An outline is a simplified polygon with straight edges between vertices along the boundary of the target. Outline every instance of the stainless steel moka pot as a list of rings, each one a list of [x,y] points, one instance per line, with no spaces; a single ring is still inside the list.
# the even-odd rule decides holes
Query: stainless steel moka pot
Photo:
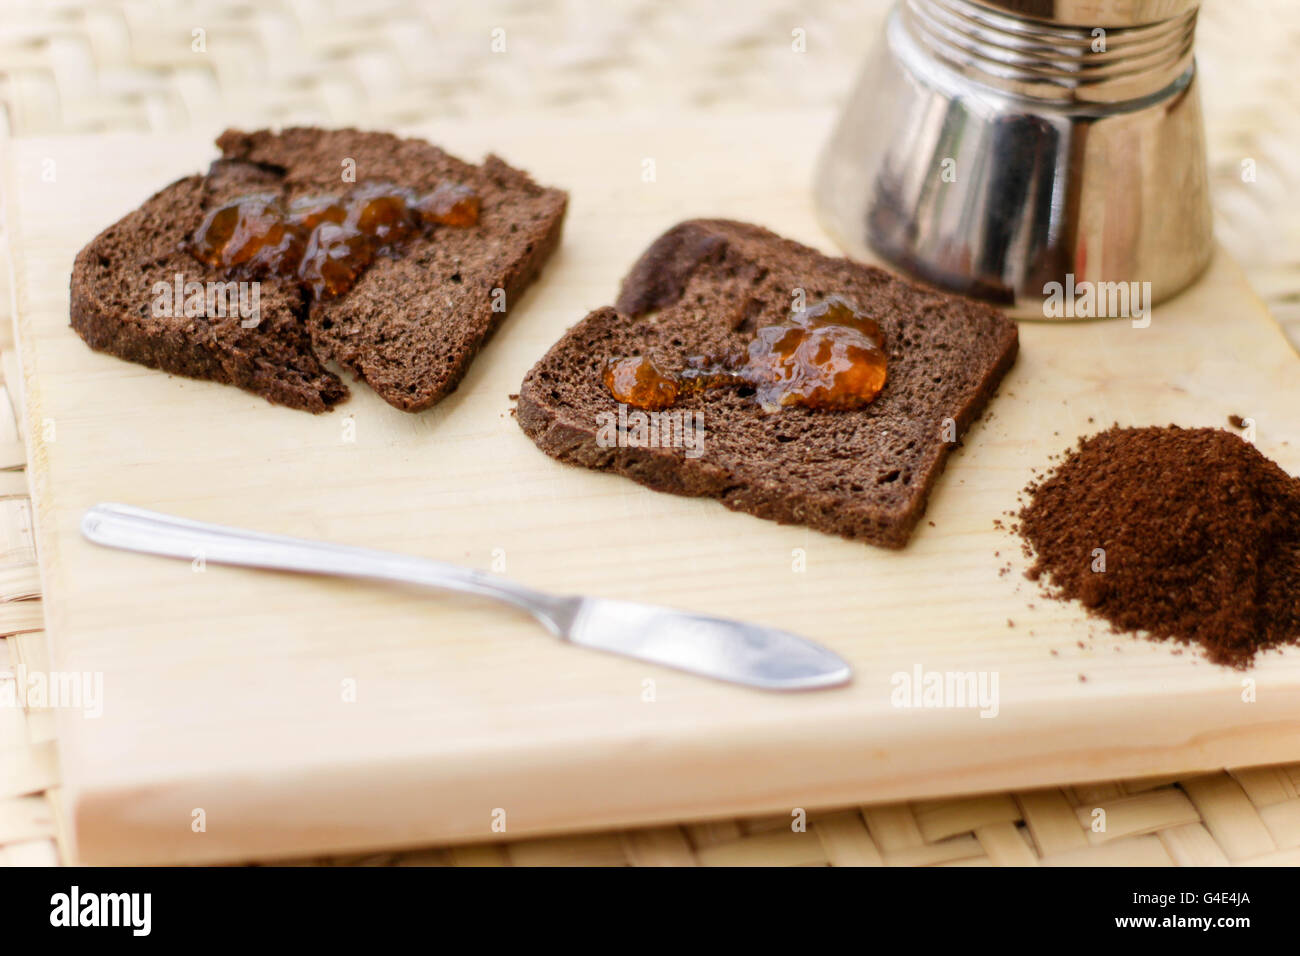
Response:
[[[822,223],[851,257],[879,258],[940,287],[999,301],[1023,317],[1059,317],[1043,307],[1054,282],[1073,289],[1084,283],[1150,283],[1148,306],[1180,291],[1202,271],[1213,252],[1204,140],[1192,46],[1199,0],[899,0],[820,160],[814,192]]]

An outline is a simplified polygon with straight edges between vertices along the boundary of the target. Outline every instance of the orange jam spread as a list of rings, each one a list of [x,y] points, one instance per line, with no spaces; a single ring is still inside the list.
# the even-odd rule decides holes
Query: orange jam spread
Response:
[[[299,197],[286,205],[277,193],[252,193],[209,210],[187,247],[204,264],[234,274],[294,279],[320,299],[346,293],[378,254],[393,254],[402,243],[436,225],[467,227],[478,223],[480,199],[468,186],[444,182],[426,194],[393,184],[379,182],[357,185],[344,197],[328,194]]]
[[[860,409],[873,401],[884,387],[887,375],[884,337],[877,323],[838,297],[830,297],[790,316],[783,322],[757,329],[744,357],[719,361],[700,356],[688,357],[686,369],[669,371],[647,356],[610,360],[604,371],[604,384],[616,400],[643,410],[662,410],[675,404],[683,395],[705,389],[733,386],[754,388],[755,399],[769,412],[786,405],[828,410]]]

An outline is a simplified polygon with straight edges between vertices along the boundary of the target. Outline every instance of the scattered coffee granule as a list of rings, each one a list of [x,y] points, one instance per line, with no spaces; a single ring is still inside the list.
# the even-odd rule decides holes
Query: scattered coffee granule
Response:
[[[1223,429],[1170,427],[1113,428],[1083,440],[1051,473],[1027,486],[1017,529],[1031,550],[1033,562],[1026,574],[1055,598],[1079,600],[1091,614],[1109,621],[1115,631],[1145,631],[1150,637],[1202,645],[1210,662],[1243,669],[1259,651],[1300,643],[1300,482],[1239,437]]]
[[[1246,422],[1244,418],[1238,414],[1233,413],[1228,415],[1228,422],[1234,427],[1238,429],[1244,429],[1246,426]]]

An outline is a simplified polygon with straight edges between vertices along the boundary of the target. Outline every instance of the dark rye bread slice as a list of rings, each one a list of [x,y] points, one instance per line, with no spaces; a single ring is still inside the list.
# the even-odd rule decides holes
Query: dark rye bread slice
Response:
[[[189,176],[169,185],[101,234],[78,253],[72,270],[70,314],[72,326],[91,347],[152,368],[238,386],[261,395],[276,403],[320,413],[347,396],[348,388],[318,360],[303,318],[305,304],[299,288],[267,279],[261,283],[258,326],[244,329],[237,313],[223,318],[154,317],[152,287],[160,281],[171,285],[177,273],[187,281],[221,280],[223,276],[201,264],[179,245],[201,221],[206,209],[236,196],[274,185],[274,175],[257,167],[216,162],[207,176]]]
[[[281,133],[227,131],[217,140],[224,157],[284,171],[283,184],[292,196],[337,187],[342,162],[354,160],[357,182],[382,179],[427,192],[446,180],[470,186],[481,199],[479,224],[468,228],[442,227],[405,245],[399,258],[378,258],[344,296],[312,305],[309,324],[318,353],[352,370],[389,403],[411,412],[427,408],[455,389],[476,354],[506,314],[493,309],[494,293],[510,308],[558,245],[567,204],[566,192],[537,186],[530,177],[491,154],[480,167],[468,164],[423,141],[352,130],[287,129]]]
[[[928,495],[955,443],[945,440],[945,419],[959,437],[980,412],[1018,353],[1017,326],[993,307],[910,284],[874,267],[826,256],[754,225],[722,220],[683,222],[660,237],[630,270],[615,306],[596,310],[571,329],[527,374],[518,397],[517,418],[523,430],[549,455],[566,462],[624,475],[659,491],[719,498],[727,508],[890,547],[902,547],[923,513]],[[683,448],[601,447],[597,415],[619,408],[601,380],[607,359],[650,354],[666,369],[682,369],[687,356],[728,354],[746,346],[756,328],[778,322],[789,313],[795,289],[803,289],[808,304],[837,293],[878,321],[886,337],[889,379],[879,398],[864,409],[842,413],[789,406],[771,415],[738,389],[717,389],[689,395],[672,409],[703,412],[703,454],[690,459]]]
[[[206,176],[191,176],[170,185],[92,241],[77,257],[72,274],[71,313],[73,327],[92,347],[166,371],[240,386],[277,403],[320,413],[348,396],[347,386],[323,364],[331,360],[352,371],[395,407],[410,411],[424,410],[454,390],[473,359],[507,313],[493,307],[497,302],[510,309],[558,245],[567,202],[566,193],[536,185],[529,176],[491,155],[479,166],[463,162],[424,141],[371,132],[293,128],[277,133],[226,131],[217,142],[223,154]],[[254,329],[241,328],[239,318],[153,317],[150,307],[153,285],[181,273],[187,281],[221,281],[227,277],[201,263],[182,248],[210,208],[252,191],[275,190],[289,200],[306,194],[347,191],[341,175],[348,160],[358,183],[387,180],[425,192],[448,180],[470,186],[481,198],[480,222],[469,228],[439,227],[404,244],[395,258],[377,257],[355,285],[339,298],[309,304],[295,284],[271,278],[261,280],[261,321]]]

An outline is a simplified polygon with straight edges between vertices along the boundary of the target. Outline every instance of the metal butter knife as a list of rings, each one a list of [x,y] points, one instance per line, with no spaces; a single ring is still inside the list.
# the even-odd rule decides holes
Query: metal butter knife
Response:
[[[846,662],[829,650],[789,632],[752,624],[639,603],[578,596],[557,596],[538,592],[487,572],[410,556],[257,532],[199,522],[119,504],[102,503],[87,510],[80,528],[90,541],[110,547],[177,558],[259,568],[400,582],[494,599],[528,612],[552,633],[569,642],[739,684],[771,690],[807,690],[846,684],[852,674]]]

